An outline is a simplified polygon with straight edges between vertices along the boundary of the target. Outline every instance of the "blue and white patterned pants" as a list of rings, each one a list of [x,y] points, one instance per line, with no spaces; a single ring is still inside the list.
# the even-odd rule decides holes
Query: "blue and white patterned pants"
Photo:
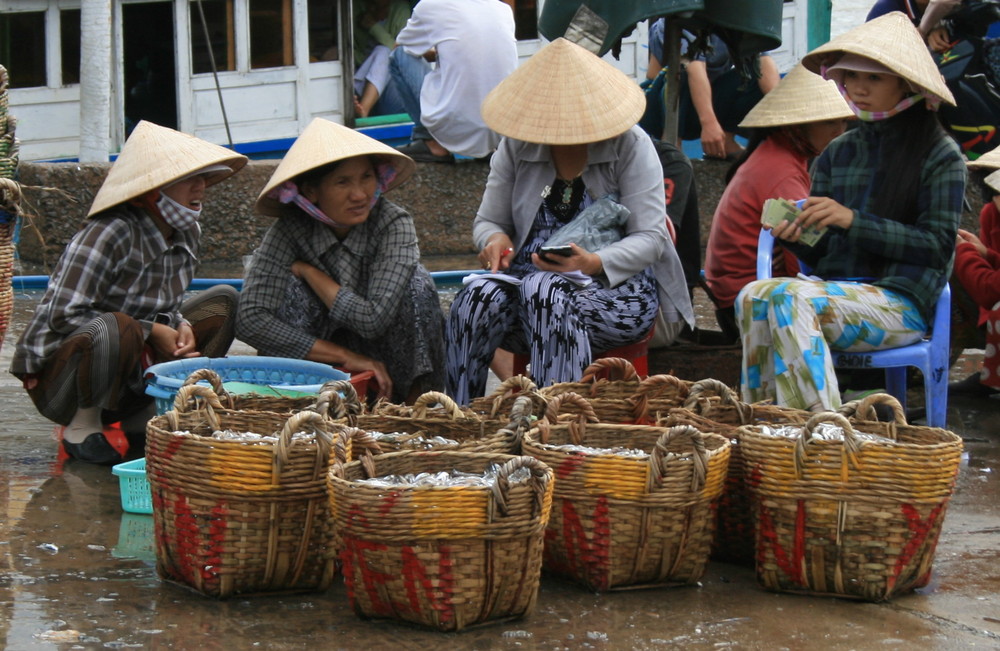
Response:
[[[577,381],[592,359],[592,351],[603,351],[641,339],[652,328],[658,309],[656,282],[651,272],[647,270],[633,276],[616,288],[607,289],[595,282],[584,288],[556,273],[537,271],[524,275],[520,285],[485,279],[474,280],[460,291],[451,307],[447,325],[446,385],[449,395],[462,405],[484,394],[490,362],[498,346],[517,353],[529,353],[531,373],[536,384],[543,387],[556,382]]]

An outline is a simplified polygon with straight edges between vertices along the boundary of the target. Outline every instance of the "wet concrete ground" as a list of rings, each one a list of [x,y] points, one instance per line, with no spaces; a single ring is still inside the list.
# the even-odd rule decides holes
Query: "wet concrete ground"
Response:
[[[965,440],[967,453],[939,543],[932,582],[927,588],[882,604],[768,593],[757,587],[752,569],[712,562],[698,587],[593,594],[575,585],[543,576],[536,609],[528,618],[453,634],[442,634],[391,623],[360,620],[351,610],[340,578],[326,594],[213,600],[157,579],[151,548],[151,517],[122,513],[118,482],[108,468],[70,462],[59,468],[51,424],[39,417],[14,378],[6,373],[13,344],[34,302],[18,296],[13,324],[0,350],[0,574],[0,649],[202,648],[207,649],[389,648],[426,649],[434,646],[477,649],[641,649],[679,647],[698,649],[943,649],[1000,648],[1000,400],[952,399],[948,426]],[[952,377],[964,377],[977,355],[960,358]]]

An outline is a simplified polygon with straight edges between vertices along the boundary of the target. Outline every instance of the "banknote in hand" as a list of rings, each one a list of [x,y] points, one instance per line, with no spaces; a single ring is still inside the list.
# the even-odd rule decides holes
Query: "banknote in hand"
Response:
[[[774,227],[785,221],[794,221],[801,211],[794,202],[785,199],[773,198],[765,201],[762,209],[761,223],[769,226]],[[826,228],[819,229],[813,226],[802,229],[799,242],[812,247],[825,234]]]

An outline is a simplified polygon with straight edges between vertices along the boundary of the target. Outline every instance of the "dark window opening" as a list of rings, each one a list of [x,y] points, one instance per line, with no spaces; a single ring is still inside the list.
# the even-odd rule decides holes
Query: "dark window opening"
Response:
[[[177,129],[176,66],[174,51],[174,27],[172,3],[166,2],[123,4],[123,43],[125,131],[129,133],[141,119],[171,128]]]
[[[515,33],[517,40],[532,40],[538,38],[537,19],[538,15],[537,10],[537,0],[504,0],[513,10],[515,22]]]
[[[294,64],[292,31],[293,29],[292,0],[250,0],[250,65],[254,69],[289,66]]]
[[[46,63],[45,12],[26,12],[0,14],[0,60],[7,70],[10,88],[47,87]]]
[[[190,16],[192,52],[191,51],[192,69],[193,74],[213,73],[212,58],[218,71],[236,71],[234,33],[233,0],[202,0],[190,3]],[[206,44],[205,33],[206,25],[211,45],[211,54]],[[205,21],[203,26],[199,4],[204,14]]]
[[[336,3],[325,0],[308,0],[309,48],[311,62],[339,60],[339,48],[338,13]]]
[[[81,12],[78,8],[70,10],[61,10],[60,15],[61,74],[63,85],[80,84],[81,44],[81,29],[80,24]]]

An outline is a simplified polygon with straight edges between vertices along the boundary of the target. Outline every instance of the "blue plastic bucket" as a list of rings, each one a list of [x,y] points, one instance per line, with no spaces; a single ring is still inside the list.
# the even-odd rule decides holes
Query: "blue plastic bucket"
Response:
[[[151,366],[145,372],[146,387],[145,392],[156,399],[157,412],[161,414],[172,408],[175,395],[193,371],[207,368],[216,372],[224,382],[241,382],[309,393],[318,393],[324,383],[334,380],[350,380],[349,375],[326,364],[310,361],[276,357],[254,356],[232,356],[223,358],[191,358],[162,363]]]

